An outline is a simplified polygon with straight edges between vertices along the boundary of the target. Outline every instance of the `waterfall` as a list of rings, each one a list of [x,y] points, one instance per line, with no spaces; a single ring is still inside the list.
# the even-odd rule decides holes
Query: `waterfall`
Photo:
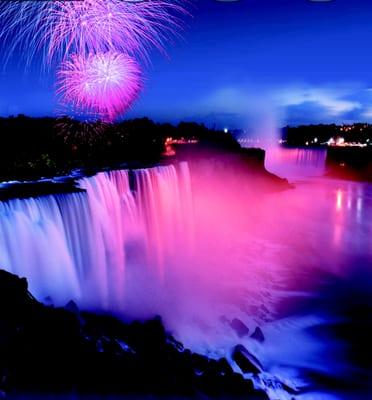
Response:
[[[84,307],[117,311],[125,310],[128,290],[135,291],[139,288],[128,288],[129,280],[133,283],[134,276],[143,275],[142,279],[151,281],[151,285],[160,287],[167,278],[169,261],[174,257],[186,252],[192,247],[192,197],[189,171],[187,163],[144,169],[100,172],[94,176],[80,179],[78,183],[84,192],[43,196],[25,199],[16,199],[0,202],[0,266],[15,274],[27,277],[31,290],[41,301],[50,296],[53,303],[62,305],[71,299]]]
[[[327,150],[322,148],[316,149],[290,148],[275,147],[267,149],[266,156],[265,165],[268,170],[282,177],[291,178],[318,177],[323,175],[326,171],[326,164]]]

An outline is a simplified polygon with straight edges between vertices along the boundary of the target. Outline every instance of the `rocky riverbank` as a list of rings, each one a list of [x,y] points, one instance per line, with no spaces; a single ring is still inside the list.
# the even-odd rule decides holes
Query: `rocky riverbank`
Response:
[[[241,374],[234,372],[225,358],[214,360],[187,350],[166,331],[159,317],[145,322],[124,323],[111,316],[82,312],[71,302],[64,308],[57,308],[41,304],[28,292],[27,280],[0,270],[0,383],[3,394],[39,393],[123,394],[173,396],[205,398],[224,398],[269,399],[265,393],[254,389],[251,381],[245,379]],[[248,355],[236,348],[234,355],[245,370],[257,371],[257,362],[253,362]]]
[[[243,148],[239,146],[232,148],[220,147],[218,148],[207,145],[199,144],[197,145],[180,145],[176,147],[176,153],[174,158],[179,161],[187,161],[190,167],[192,177],[196,177],[207,182],[211,179],[221,182],[225,191],[228,189],[248,194],[262,194],[266,192],[274,192],[293,188],[288,181],[268,171],[265,166],[265,162],[266,154],[265,150],[258,148]]]

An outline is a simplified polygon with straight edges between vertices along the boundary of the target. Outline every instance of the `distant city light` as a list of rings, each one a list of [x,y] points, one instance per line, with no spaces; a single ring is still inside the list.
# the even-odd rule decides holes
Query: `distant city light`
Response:
[[[176,151],[173,145],[183,145],[198,144],[199,142],[200,141],[195,138],[183,138],[185,137],[177,138],[167,137],[164,144],[165,150],[163,154],[165,156],[172,156],[176,155]]]
[[[354,142],[348,142],[342,137],[338,137],[334,138],[331,138],[325,143],[329,146],[348,147],[358,147],[362,148],[367,147],[367,144],[369,141],[369,139],[366,140],[367,143]]]
[[[228,133],[229,129],[228,131],[228,128],[225,128],[224,131],[224,133]]]

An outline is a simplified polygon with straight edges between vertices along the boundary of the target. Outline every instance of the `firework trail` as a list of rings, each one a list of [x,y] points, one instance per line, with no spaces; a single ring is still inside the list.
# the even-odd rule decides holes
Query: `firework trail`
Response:
[[[95,115],[103,120],[107,122],[111,122],[129,108],[138,95],[142,86],[140,67],[134,59],[123,53],[110,51],[105,53],[90,54],[87,56],[80,54],[75,54],[68,60],[62,63],[61,69],[57,72],[57,93],[61,100],[61,104],[72,110],[75,114],[88,115]]]
[[[162,51],[166,42],[173,37],[178,35],[182,25],[180,16],[187,13],[179,0],[153,0],[136,2],[120,0],[48,1],[12,1],[0,2],[0,18],[2,25],[0,32],[0,41],[8,56],[21,52],[29,63],[36,54],[41,52],[45,65],[51,65],[53,61],[60,61],[65,59],[71,54],[88,54],[115,51],[124,52],[146,60],[149,48],[154,47]]]
[[[86,120],[82,121],[64,116],[57,119],[55,126],[54,125],[55,132],[63,141],[67,145],[94,145],[101,138],[105,135],[111,126],[111,125],[106,123],[102,121],[93,121]]]

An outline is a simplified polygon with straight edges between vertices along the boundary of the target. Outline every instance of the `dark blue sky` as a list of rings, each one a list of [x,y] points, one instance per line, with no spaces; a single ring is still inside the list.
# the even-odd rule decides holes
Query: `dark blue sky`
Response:
[[[192,10],[193,18],[187,18],[183,39],[168,47],[169,58],[153,52],[151,65],[146,68],[146,85],[141,97],[126,116],[148,116],[156,120],[176,122],[182,119],[203,121],[210,125],[247,127],[257,122],[273,125],[326,122],[372,121],[372,0],[334,0],[329,3],[315,3],[308,0],[242,0],[231,3],[223,3],[212,0],[198,0]],[[0,74],[0,115],[22,113],[36,115],[53,115],[55,108],[53,97],[53,77],[34,72],[26,73],[21,65],[15,67],[15,60]]]

